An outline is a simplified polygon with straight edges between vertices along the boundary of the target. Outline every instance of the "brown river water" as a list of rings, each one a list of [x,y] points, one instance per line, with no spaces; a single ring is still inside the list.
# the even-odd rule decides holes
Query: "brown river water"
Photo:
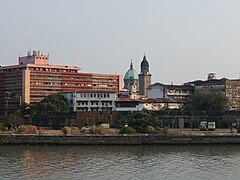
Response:
[[[240,145],[191,145],[147,146],[58,146],[30,146],[0,145],[0,179],[77,179],[98,180],[127,179],[167,179],[171,180],[177,179],[181,180],[190,179],[201,179],[232,180],[240,179]]]

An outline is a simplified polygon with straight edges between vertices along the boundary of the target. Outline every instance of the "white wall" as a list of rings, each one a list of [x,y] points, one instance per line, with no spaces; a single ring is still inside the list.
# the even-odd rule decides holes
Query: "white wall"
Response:
[[[154,86],[150,86],[147,90],[147,96],[150,98],[163,98],[164,96],[164,86],[162,85],[156,85]]]

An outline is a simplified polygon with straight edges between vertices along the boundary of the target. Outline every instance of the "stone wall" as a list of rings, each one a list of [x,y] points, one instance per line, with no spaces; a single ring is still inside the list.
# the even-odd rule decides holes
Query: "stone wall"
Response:
[[[95,136],[97,135],[91,136],[57,136],[35,135],[0,135],[0,144],[33,144],[46,145],[46,144],[50,145],[54,144],[55,145],[171,145],[185,145],[208,144],[240,144],[240,136],[235,135],[223,136],[185,136],[163,135],[140,135],[132,136],[128,135],[108,136]]]

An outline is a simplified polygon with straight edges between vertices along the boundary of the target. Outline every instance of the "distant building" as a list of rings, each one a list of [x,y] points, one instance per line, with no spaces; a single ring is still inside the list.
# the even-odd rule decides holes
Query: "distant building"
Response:
[[[211,73],[209,74],[208,75],[208,79],[204,81],[200,80],[193,81],[188,83],[194,86],[195,92],[203,91],[214,92],[219,92],[223,94],[228,98],[228,103],[230,111],[231,110],[240,110],[240,79],[226,79],[228,78],[217,79],[215,73]]]
[[[149,98],[162,98],[179,99],[189,99],[190,97],[194,92],[194,87],[190,85],[166,85],[159,83],[155,83],[151,85],[150,85],[147,90],[147,94]]]
[[[194,92],[194,87],[190,85],[165,85],[164,92],[164,98],[181,99],[190,99],[190,97]]]
[[[78,91],[63,92],[59,93],[62,94],[68,101],[69,106],[69,110],[74,112],[79,111],[111,111],[115,109],[115,101],[117,97],[115,91],[97,90],[80,90]]]
[[[116,106],[115,110],[118,111],[142,111],[143,109],[143,103],[141,103],[141,101],[129,98],[117,98],[116,101]]]
[[[151,76],[149,69],[149,64],[147,60],[145,54],[144,56],[140,66],[141,67],[141,71],[139,75],[138,74],[139,78],[139,95],[144,96],[148,95],[147,94],[147,89],[149,85],[150,87],[151,83],[151,78],[152,74]]]
[[[108,74],[80,73],[80,68],[73,66],[51,65],[49,63],[49,55],[42,53],[39,51],[33,51],[33,53],[29,52],[27,56],[19,57],[19,61],[18,65],[6,66],[0,67],[0,114],[7,111],[9,112],[17,108],[20,100],[27,103],[33,103],[41,101],[45,97],[51,94],[64,91],[76,91],[85,89],[92,90],[107,90],[116,92],[122,89],[122,76],[118,75]],[[9,93],[14,94],[14,96],[8,96]]]
[[[112,91],[96,90],[81,90],[76,92],[72,91],[68,92],[63,92],[59,93],[62,94],[68,101],[69,106],[69,110],[73,112],[82,111],[133,111],[140,111],[143,109],[143,105],[139,100],[135,100],[128,97],[122,97],[118,98],[116,92]]]
[[[155,98],[153,99],[160,98],[164,98],[165,95],[165,91],[164,93],[165,88],[164,84],[158,83],[158,82],[151,85],[147,88],[147,96],[150,98]]]
[[[165,109],[179,109],[188,101],[181,99],[171,99],[167,98],[155,99],[147,98],[149,99],[142,100],[141,103],[143,103],[143,108],[150,111],[157,111]]]

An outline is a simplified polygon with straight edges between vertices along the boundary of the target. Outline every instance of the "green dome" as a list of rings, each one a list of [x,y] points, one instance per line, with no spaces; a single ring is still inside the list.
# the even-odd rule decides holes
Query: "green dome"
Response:
[[[126,73],[124,77],[124,79],[138,79],[138,74],[137,73],[133,68],[132,62],[130,65],[130,68]]]

